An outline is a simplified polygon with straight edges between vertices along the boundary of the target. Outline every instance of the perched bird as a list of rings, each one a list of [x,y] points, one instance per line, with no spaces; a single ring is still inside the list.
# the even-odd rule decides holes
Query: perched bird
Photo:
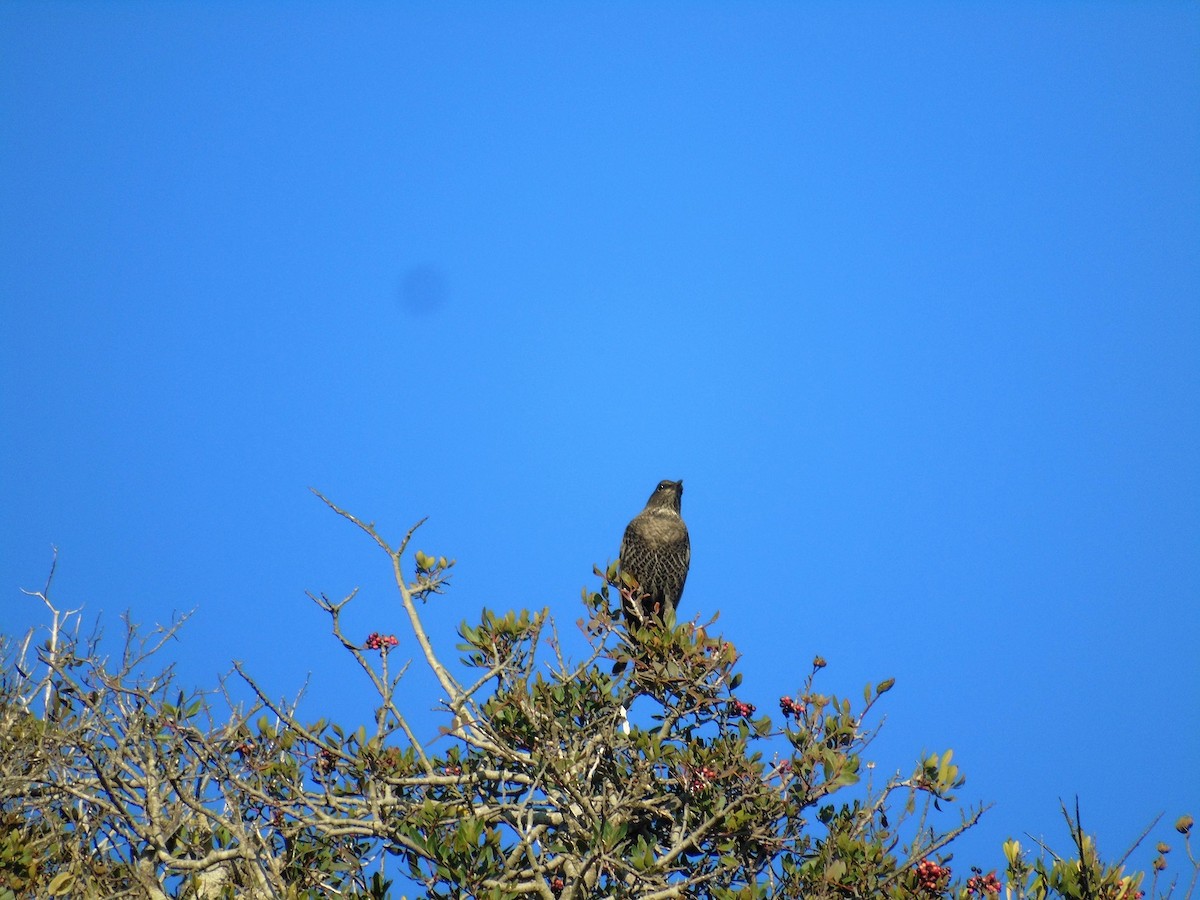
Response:
[[[663,480],[659,483],[641,512],[631,520],[625,531],[619,553],[620,571],[633,576],[639,589],[623,593],[624,614],[628,625],[642,627],[649,618],[661,619],[666,610],[674,612],[682,594],[690,563],[690,543],[687,528],[681,516],[682,481]]]

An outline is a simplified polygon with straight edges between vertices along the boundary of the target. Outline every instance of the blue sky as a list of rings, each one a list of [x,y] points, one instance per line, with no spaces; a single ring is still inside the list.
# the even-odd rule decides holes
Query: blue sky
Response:
[[[997,803],[959,853],[959,864],[1001,865],[1000,841],[1029,832],[1066,847],[1057,801],[1077,795],[1104,852],[1119,856],[1155,814],[1200,813],[1200,73],[1200,9],[1194,3],[744,4],[13,4],[0,6],[0,425],[3,429],[0,626],[12,634],[38,621],[39,609],[18,589],[40,587],[56,544],[59,598],[116,628],[122,610],[148,624],[197,609],[174,653],[185,679],[209,685],[236,657],[280,695],[310,677],[311,708],[355,718],[370,700],[303,592],[363,589],[351,627],[402,633],[384,559],[308,493],[313,485],[394,537],[428,514],[418,545],[459,559],[453,594],[429,611],[430,628],[449,651],[455,623],[489,607],[549,606],[564,629],[580,615],[579,595],[659,478],[683,478],[694,561],[680,615],[713,615],[745,655],[743,697],[765,709],[798,687],[814,653],[829,659],[825,687],[857,696],[865,682],[897,677],[877,753],[880,769],[908,768],[922,751],[953,747],[968,779],[962,798]],[[436,702],[428,681],[413,675],[412,704]]]

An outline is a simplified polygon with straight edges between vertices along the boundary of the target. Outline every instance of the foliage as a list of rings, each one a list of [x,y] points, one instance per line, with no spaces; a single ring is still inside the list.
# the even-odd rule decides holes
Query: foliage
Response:
[[[0,897],[385,898],[399,877],[422,885],[428,897],[851,898],[930,898],[988,896],[1122,900],[1141,896],[1143,876],[1103,862],[1077,816],[1067,818],[1073,847],[1063,858],[1044,847],[1033,857],[1014,840],[1004,844],[1006,870],[952,880],[949,843],[977,821],[983,809],[962,810],[948,828],[940,824],[964,782],[950,750],[924,755],[909,773],[878,779],[863,757],[876,732],[871,718],[892,680],[866,686],[860,702],[820,690],[824,660],[817,656],[795,694],[781,698],[778,722],[738,697],[737,650],[705,624],[668,622],[628,634],[618,622],[620,591],[635,590],[601,571],[598,589],[584,592],[583,632],[590,650],[581,662],[566,659],[547,613],[483,611],[477,623],[461,625],[458,666],[447,666],[421,620],[420,605],[446,590],[454,560],[407,550],[418,524],[393,548],[374,528],[329,503],[388,553],[411,638],[442,689],[443,734],[434,742],[419,741],[399,701],[409,663],[394,663],[400,637],[376,631],[359,642],[344,633],[342,616],[354,593],[339,601],[310,594],[330,620],[332,634],[356,661],[378,701],[373,726],[348,729],[327,720],[302,721],[296,703],[274,701],[240,665],[234,669],[255,700],[238,704],[228,682],[209,692],[181,691],[171,669],[153,669],[151,661],[184,620],[144,636],[128,621],[123,651],[115,661],[101,655],[97,637],[79,638],[78,611],[59,612],[46,589],[36,594],[51,613],[48,639],[39,646],[8,640],[0,684]],[[1177,823],[1193,870],[1183,896],[1194,893],[1196,868],[1187,816]],[[1168,848],[1162,844],[1150,893],[1155,895]]]

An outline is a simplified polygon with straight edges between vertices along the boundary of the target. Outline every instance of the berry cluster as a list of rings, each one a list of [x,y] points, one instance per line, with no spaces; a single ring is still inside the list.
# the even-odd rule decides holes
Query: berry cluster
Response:
[[[694,794],[700,793],[710,786],[712,781],[717,777],[716,771],[706,765],[692,772],[688,784],[689,790]]]
[[[315,766],[317,770],[320,774],[326,775],[332,772],[336,766],[336,758],[330,750],[323,749],[319,751]]]
[[[372,767],[381,773],[391,775],[400,774],[407,767],[403,753],[398,747],[388,747],[371,759]]]
[[[780,699],[779,704],[782,712],[785,717],[789,717],[794,716],[798,718],[805,712],[805,707],[804,703],[798,700],[794,700],[790,697],[786,696]]]
[[[443,770],[446,775],[455,776],[460,776],[463,772],[461,765],[446,765]]]
[[[916,865],[915,871],[917,875],[920,889],[930,892],[937,892],[944,881],[948,880],[950,873],[950,868],[946,866],[940,866],[927,858]]]
[[[977,869],[975,874],[967,881],[966,888],[969,894],[999,894],[1001,890],[1001,884],[994,872],[984,875]]]
[[[366,644],[366,648],[370,650],[378,650],[382,651],[397,646],[399,642],[397,638],[393,635],[384,635],[377,632],[373,632],[367,637]]]
[[[565,887],[565,882],[561,877],[555,876],[550,882],[550,889],[555,896],[559,895]]]
[[[729,709],[734,715],[744,717],[750,717],[755,712],[756,708],[753,704],[746,703],[732,698],[729,702]]]

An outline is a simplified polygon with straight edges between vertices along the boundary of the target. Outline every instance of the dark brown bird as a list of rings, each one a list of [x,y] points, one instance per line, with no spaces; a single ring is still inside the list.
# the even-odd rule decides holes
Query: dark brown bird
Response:
[[[641,512],[631,520],[625,531],[619,553],[620,570],[636,579],[639,588],[623,596],[624,614],[628,625],[642,627],[650,617],[661,620],[664,611],[676,609],[683,591],[690,563],[690,543],[687,528],[681,516],[682,481],[663,480],[659,483]]]

